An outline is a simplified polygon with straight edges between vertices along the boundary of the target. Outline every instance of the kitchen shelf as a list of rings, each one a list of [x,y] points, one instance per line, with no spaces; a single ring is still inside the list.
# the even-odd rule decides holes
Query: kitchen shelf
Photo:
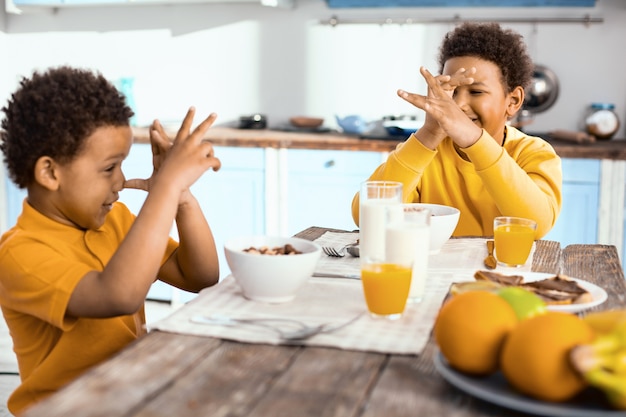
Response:
[[[556,24],[582,24],[586,26],[603,23],[604,19],[600,17],[594,17],[587,15],[580,17],[555,17],[551,18],[531,17],[527,17],[513,18],[509,17],[475,18],[466,18],[456,15],[451,18],[427,18],[399,17],[377,18],[340,18],[335,15],[328,19],[319,21],[320,24],[325,25],[336,26],[342,24],[376,24],[380,25],[395,24],[399,25],[412,24],[445,24],[465,22],[498,22],[503,23]]]

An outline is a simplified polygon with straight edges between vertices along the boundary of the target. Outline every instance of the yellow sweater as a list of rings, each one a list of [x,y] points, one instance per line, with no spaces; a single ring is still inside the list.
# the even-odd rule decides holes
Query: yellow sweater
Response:
[[[534,219],[538,224],[536,239],[545,236],[554,225],[560,212],[562,180],[561,161],[551,145],[540,138],[527,135],[508,125],[505,143],[502,147],[485,131],[476,143],[463,150],[469,161],[462,158],[457,152],[451,139],[447,137],[434,151],[425,147],[412,135],[391,152],[386,162],[377,168],[369,179],[398,181],[403,183],[403,201],[441,204],[455,207],[460,210],[460,219],[453,236],[493,236],[493,219],[498,216],[513,216]],[[352,204],[352,212],[355,223],[359,224],[359,198],[357,193]]]

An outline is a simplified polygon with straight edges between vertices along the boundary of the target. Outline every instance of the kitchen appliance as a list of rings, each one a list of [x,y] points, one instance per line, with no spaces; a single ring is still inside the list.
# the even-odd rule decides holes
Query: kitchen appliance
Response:
[[[525,91],[525,95],[524,104],[512,124],[514,126],[522,129],[533,121],[535,114],[544,112],[553,106],[559,95],[559,82],[555,73],[547,67],[539,64],[535,64],[532,81]]]
[[[620,121],[618,115],[614,110],[615,106],[609,103],[593,103],[588,110],[585,120],[585,128],[588,134],[595,136],[598,139],[611,139],[618,130],[620,125]]]
[[[244,129],[265,129],[267,126],[267,116],[260,114],[254,114],[247,116],[241,116],[239,122],[239,128]]]

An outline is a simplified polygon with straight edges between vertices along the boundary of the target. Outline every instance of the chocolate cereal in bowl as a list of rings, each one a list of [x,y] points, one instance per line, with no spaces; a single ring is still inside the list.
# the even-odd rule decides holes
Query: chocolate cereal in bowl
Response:
[[[242,290],[244,296],[250,300],[272,303],[281,303],[293,300],[299,290],[312,275],[321,253],[321,247],[315,243],[304,239],[291,237],[255,236],[245,236],[231,239],[224,244],[225,256],[232,275]]]

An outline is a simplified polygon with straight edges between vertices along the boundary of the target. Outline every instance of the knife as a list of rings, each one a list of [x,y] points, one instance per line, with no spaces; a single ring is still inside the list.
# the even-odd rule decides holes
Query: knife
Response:
[[[312,277],[317,277],[336,278],[340,278],[353,279],[360,280],[361,278],[360,274],[345,274],[333,273],[319,272],[315,272]]]

